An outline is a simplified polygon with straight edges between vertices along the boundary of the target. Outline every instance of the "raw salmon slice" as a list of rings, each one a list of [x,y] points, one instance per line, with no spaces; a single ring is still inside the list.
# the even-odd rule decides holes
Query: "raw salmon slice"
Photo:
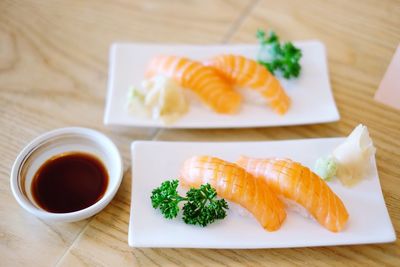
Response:
[[[198,188],[203,184],[209,183],[212,187],[216,189],[218,196],[234,202],[249,210],[264,228],[269,231],[274,231],[280,228],[286,216],[283,203],[279,200],[275,193],[271,191],[264,179],[258,179],[234,163],[230,163],[218,158],[207,156],[196,156],[186,160],[181,170],[180,177],[181,184],[185,186]]]
[[[236,163],[244,168],[248,172],[257,177],[262,178],[266,181],[269,187],[279,195],[294,201],[305,208],[322,226],[333,232],[339,232],[344,228],[349,217],[349,215],[342,201],[318,175],[314,173],[308,168],[300,164],[289,159],[255,159],[242,156]]]
[[[249,59],[239,55],[219,55],[205,62],[205,65],[209,65],[215,68],[223,75],[233,82],[235,84],[241,87],[249,87],[260,92],[262,96],[266,99],[269,106],[279,114],[285,114],[289,108],[291,102],[289,97],[278,81],[266,68],[255,61],[256,60]]]
[[[202,101],[204,103],[216,112],[221,113],[228,113],[228,114],[237,112],[241,103],[241,95],[237,93],[229,82],[219,75],[214,68],[203,65],[199,62],[182,57],[174,56],[157,56],[151,60],[146,71],[146,77],[151,77],[158,74],[166,75],[166,76],[171,77],[183,87],[193,90],[198,95]]]

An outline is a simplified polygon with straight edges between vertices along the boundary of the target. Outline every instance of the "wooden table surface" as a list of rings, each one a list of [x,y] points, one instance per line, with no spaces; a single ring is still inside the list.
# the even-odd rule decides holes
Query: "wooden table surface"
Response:
[[[400,2],[392,0],[322,1],[271,0],[165,1],[15,1],[1,0],[0,6],[0,266],[128,266],[195,266],[206,265],[213,266],[300,265],[319,266],[342,265],[377,265],[400,266],[400,243],[333,247],[253,250],[169,249],[133,249],[128,247],[127,240],[130,199],[131,172],[129,146],[133,140],[237,141],[269,140],[345,136],[359,123],[367,125],[377,148],[377,161],[382,189],[392,222],[398,236],[400,229],[400,112],[374,101],[373,97],[400,39]],[[333,92],[341,117],[340,122],[305,126],[246,129],[204,130],[169,130],[147,129],[111,130],[102,124],[106,91],[109,47],[113,41],[204,44],[223,43],[254,43],[256,28],[274,28],[284,40],[320,39],[327,46],[330,76]],[[31,139],[48,130],[74,125],[94,128],[110,136],[122,152],[125,166],[123,182],[115,198],[104,210],[94,217],[75,223],[51,223],[37,219],[20,208],[12,196],[9,184],[10,168],[17,154]]]

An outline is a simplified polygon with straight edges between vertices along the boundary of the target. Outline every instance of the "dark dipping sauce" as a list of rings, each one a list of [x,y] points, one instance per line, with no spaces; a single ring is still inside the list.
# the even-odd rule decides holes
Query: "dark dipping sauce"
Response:
[[[78,152],[72,152],[67,154],[62,154],[49,159],[38,169],[32,181],[31,190],[33,197],[40,207],[47,211],[54,213],[66,213],[81,210],[90,206],[97,202],[105,193],[108,183],[108,173],[102,162],[94,156],[86,153]]]

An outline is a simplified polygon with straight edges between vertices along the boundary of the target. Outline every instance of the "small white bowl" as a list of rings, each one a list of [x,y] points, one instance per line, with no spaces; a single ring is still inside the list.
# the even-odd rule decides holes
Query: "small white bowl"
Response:
[[[46,133],[36,138],[32,141],[20,152],[15,161],[12,168],[10,181],[12,192],[18,203],[26,210],[32,214],[42,219],[47,220],[65,222],[69,222],[81,220],[89,217],[101,211],[112,199],[116,193],[121,183],[123,171],[123,168],[121,156],[115,144],[105,135],[97,131],[85,128],[75,127],[68,127],[54,130]],[[58,154],[77,151],[88,153],[94,155],[102,161],[108,173],[108,185],[104,194],[96,203],[84,209],[75,212],[63,213],[55,213],[49,212],[41,208],[35,201],[31,192],[31,186],[32,180],[39,167],[50,158]]]

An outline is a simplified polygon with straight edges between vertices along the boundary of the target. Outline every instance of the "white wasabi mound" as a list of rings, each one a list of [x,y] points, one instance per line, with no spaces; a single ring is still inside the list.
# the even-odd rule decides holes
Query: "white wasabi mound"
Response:
[[[150,79],[143,81],[140,87],[132,87],[129,93],[128,100],[128,110],[138,116],[146,116],[156,120],[160,120],[165,124],[171,124],[188,111],[188,105],[184,96],[183,90],[178,85],[175,81],[168,77],[161,75],[157,75]]]
[[[323,179],[328,181],[332,179],[336,174],[337,170],[337,164],[333,156],[327,156],[329,157],[320,158],[316,161],[314,169],[314,172],[320,176]]]
[[[327,157],[318,159],[315,165],[314,171],[324,179],[328,180],[335,176],[346,186],[352,186],[359,182],[364,177],[368,176],[372,166],[372,160],[375,154],[376,150],[370,137],[367,127],[361,124],[359,124],[352,132],[345,141],[333,150],[332,154]]]

